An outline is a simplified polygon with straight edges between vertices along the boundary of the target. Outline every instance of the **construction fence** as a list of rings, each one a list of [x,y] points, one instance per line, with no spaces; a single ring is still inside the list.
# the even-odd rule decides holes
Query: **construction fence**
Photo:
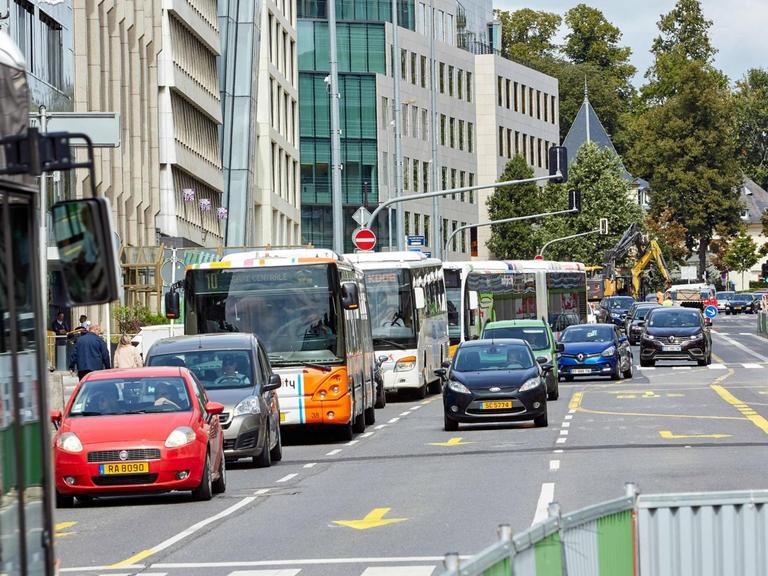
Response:
[[[626,496],[563,515],[556,503],[550,505],[548,518],[515,536],[508,525],[498,526],[498,541],[470,559],[462,561],[456,553],[447,554],[444,561],[445,569],[441,576],[711,576],[719,575],[740,576],[768,574],[768,490],[725,492],[640,495],[634,484],[626,484]]]

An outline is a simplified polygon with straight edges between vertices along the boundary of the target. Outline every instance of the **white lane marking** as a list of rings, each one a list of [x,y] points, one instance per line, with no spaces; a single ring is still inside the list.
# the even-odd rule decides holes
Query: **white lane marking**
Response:
[[[731,334],[727,332],[714,331],[714,330],[711,332],[720,335],[724,335],[726,336]]]
[[[388,422],[388,424],[392,424],[397,422],[399,421],[399,417],[393,417],[395,418],[391,418]]]
[[[309,463],[304,465],[303,467],[306,469],[307,468],[313,468],[317,463],[312,462],[314,463]]]
[[[344,444],[347,446],[352,446],[358,443],[360,441],[358,440],[352,440]]]
[[[563,449],[556,449],[552,452],[556,454],[560,454],[564,453],[564,451]]]
[[[269,492],[270,490],[270,488],[264,488],[257,490],[253,493],[256,495],[263,495]]]
[[[380,430],[386,427],[388,425],[384,424],[380,424],[376,426],[375,425],[374,430]]]
[[[568,414],[564,416],[565,420],[571,420],[573,419],[573,415],[572,414]]]
[[[410,414],[410,411],[406,411],[402,413],[398,416],[402,417],[407,416]]]
[[[690,370],[693,368],[689,366],[677,366],[672,368],[674,369],[672,370]]]
[[[654,370],[657,368],[653,367],[643,367],[638,365],[636,368],[643,371]]]
[[[752,356],[756,358],[762,362],[768,362],[768,357],[765,356],[754,351],[743,344],[737,341],[727,337],[722,333],[717,335],[723,338],[722,339]]]
[[[567,438],[561,437],[562,438],[557,438],[556,443],[559,444],[563,444],[566,442]]]
[[[417,405],[410,408],[410,411],[415,411],[421,408],[423,406],[419,405]]]
[[[361,576],[430,576],[434,570],[434,566],[399,566],[397,567],[368,567],[362,572]]]
[[[542,483],[541,490],[532,524],[535,524],[547,518],[548,516],[548,506],[553,501],[554,495],[555,483],[552,482]]]
[[[367,438],[373,435],[374,433],[372,430],[361,435],[360,438]]]
[[[566,422],[568,421],[564,422],[561,425],[562,428],[569,428],[571,424],[571,422]]]
[[[151,565],[153,569],[184,569],[207,568],[238,568],[280,566],[301,566],[347,564],[381,564],[415,562],[427,563],[442,562],[445,556],[425,556],[421,557],[405,557],[339,558],[303,559],[285,560],[239,561],[213,562],[183,563],[159,563]],[[74,568],[62,569],[61,572],[92,571],[106,568],[102,567]],[[462,555],[459,559],[467,559],[471,556]]]
[[[575,414],[576,410],[574,409],[570,409],[568,413],[571,415]]]
[[[740,332],[739,335],[746,336],[751,336],[752,334],[753,333],[744,332]]]
[[[555,471],[559,470],[560,466],[560,460],[551,460],[549,463],[549,470],[551,471]]]
[[[333,456],[341,452],[343,450],[341,449],[334,449],[327,453],[326,452],[326,456]]]
[[[567,429],[561,429],[560,431],[560,435],[563,436],[567,436],[569,432]]]
[[[721,363],[713,363],[708,366],[709,369],[716,370],[727,369],[726,365]]]
[[[755,363],[743,363],[742,366],[746,369],[762,369],[762,365]]]
[[[287,482],[294,478],[298,476],[298,473],[292,473],[283,477],[276,481],[276,483],[282,483]]]
[[[275,569],[273,570],[237,570],[230,573],[229,576],[297,576],[301,571],[301,569]]]

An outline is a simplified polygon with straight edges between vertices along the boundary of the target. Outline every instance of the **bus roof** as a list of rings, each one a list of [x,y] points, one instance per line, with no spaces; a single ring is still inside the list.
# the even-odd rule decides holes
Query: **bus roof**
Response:
[[[508,266],[504,261],[482,260],[478,260],[476,261],[453,261],[443,262],[443,268],[447,270],[460,270],[466,273],[468,272],[485,270],[492,271],[504,271],[508,270]]]
[[[189,265],[186,269],[246,268],[251,267],[282,266],[305,264],[338,263],[345,262],[343,258],[331,250],[318,248],[291,248],[289,249],[263,249],[229,254],[223,257],[220,262],[211,262]]]
[[[347,259],[362,269],[373,269],[385,267],[402,268],[415,268],[429,266],[441,266],[442,262],[437,259],[428,257],[424,254],[420,252],[410,251],[396,251],[392,252],[361,252],[350,254],[344,254]]]
[[[541,260],[509,260],[505,262],[511,270],[518,271],[533,271],[537,270],[558,271],[566,271],[583,272],[587,269],[584,264],[579,262],[568,262]]]

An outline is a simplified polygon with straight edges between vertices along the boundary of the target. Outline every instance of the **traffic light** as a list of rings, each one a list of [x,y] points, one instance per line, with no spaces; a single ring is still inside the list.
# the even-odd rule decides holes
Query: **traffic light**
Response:
[[[609,231],[608,224],[608,219],[606,218],[601,218],[599,222],[599,227],[600,235],[607,235]]]
[[[549,148],[549,175],[552,177],[551,182],[556,183],[566,183],[568,176],[568,163],[567,148],[562,146],[554,146]],[[560,172],[560,176],[556,175]]]
[[[581,194],[580,190],[568,190],[569,200],[569,210],[579,213],[581,210]]]

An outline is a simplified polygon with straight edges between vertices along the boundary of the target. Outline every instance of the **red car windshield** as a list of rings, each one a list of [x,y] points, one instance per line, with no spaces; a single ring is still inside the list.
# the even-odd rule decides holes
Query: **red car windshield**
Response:
[[[180,377],[143,377],[126,379],[102,379],[85,381],[79,389],[69,412],[69,417],[84,416],[98,416],[191,411],[191,404],[185,381]]]

